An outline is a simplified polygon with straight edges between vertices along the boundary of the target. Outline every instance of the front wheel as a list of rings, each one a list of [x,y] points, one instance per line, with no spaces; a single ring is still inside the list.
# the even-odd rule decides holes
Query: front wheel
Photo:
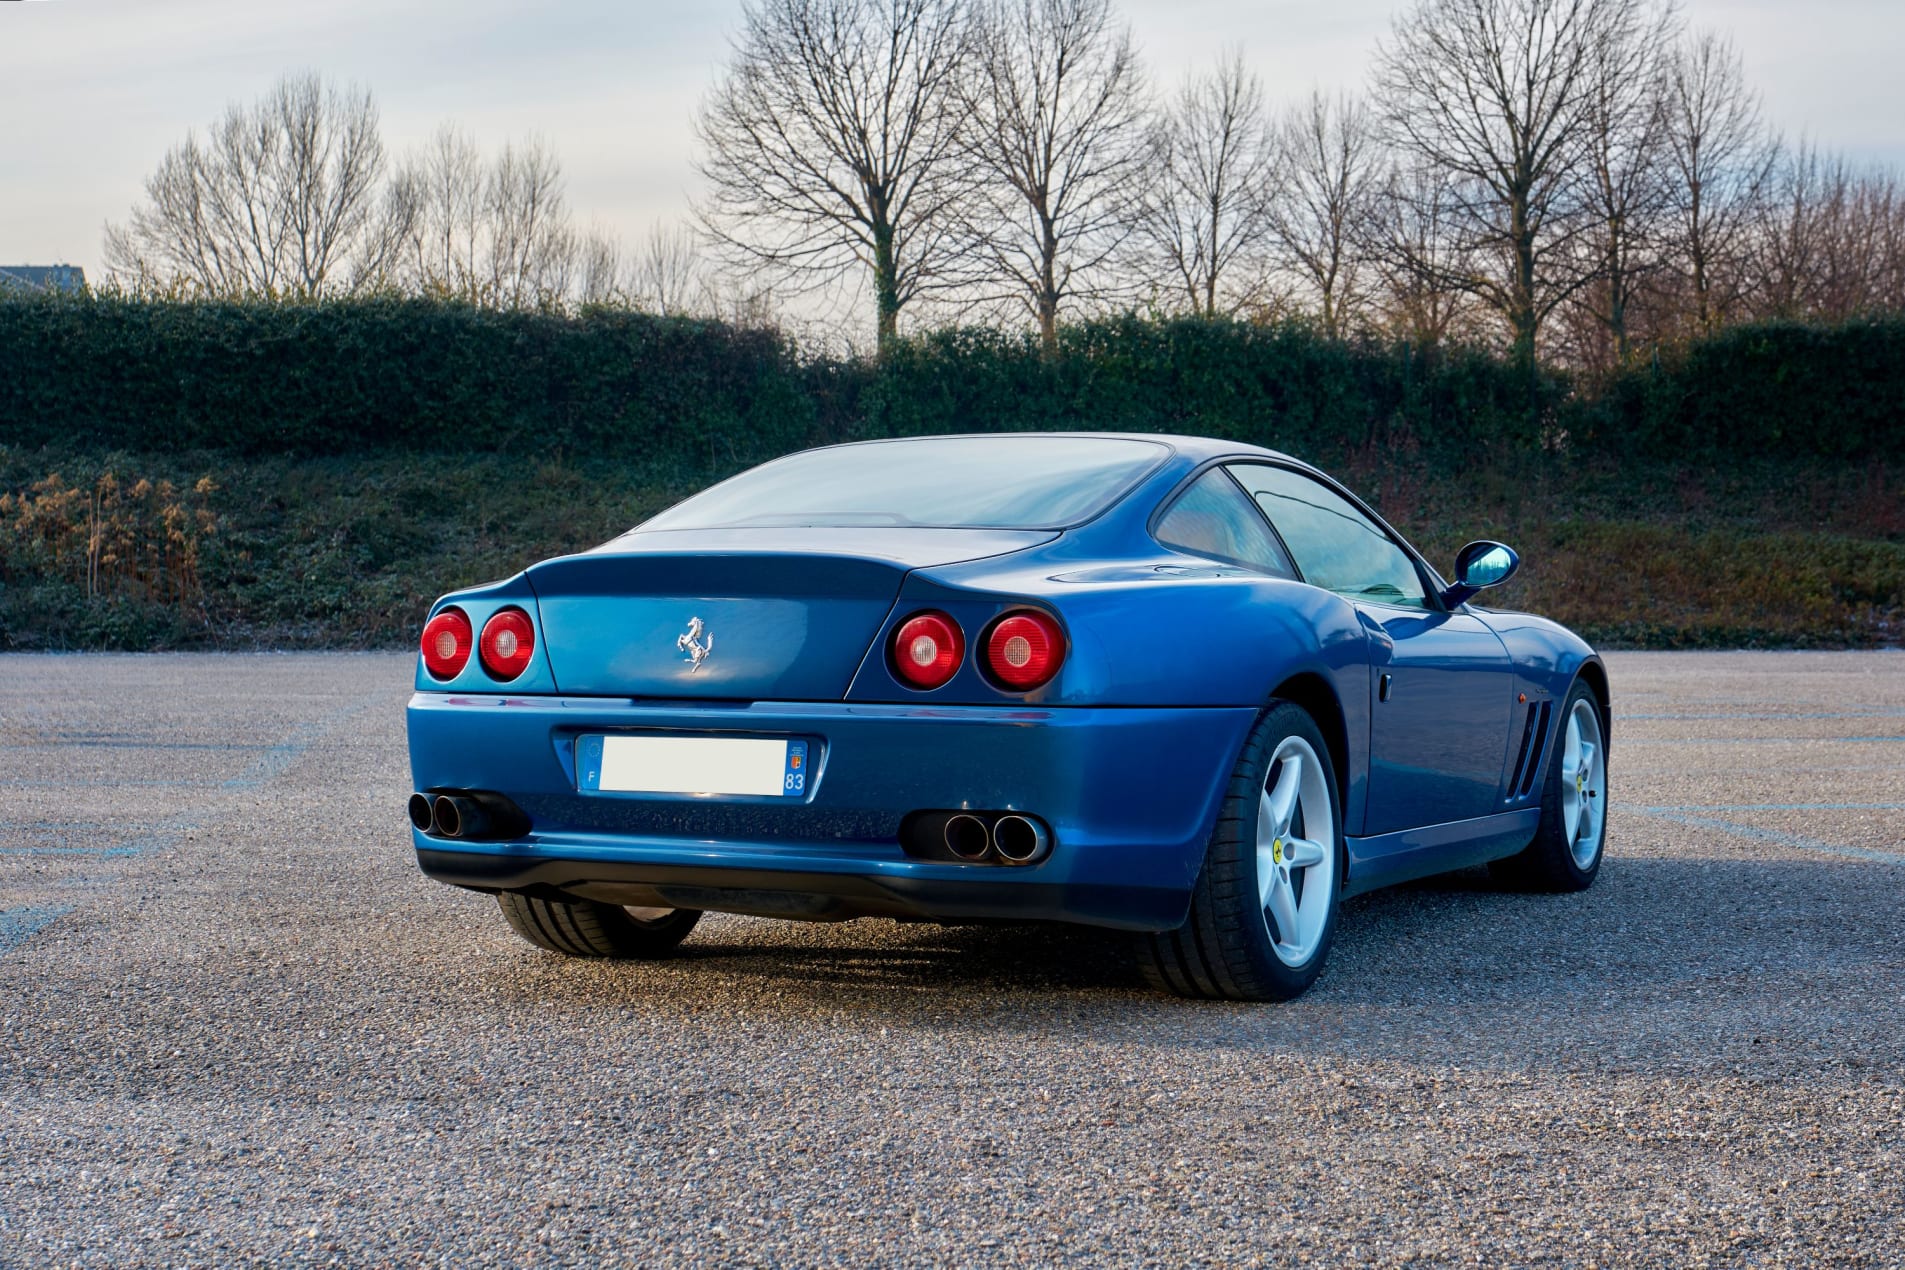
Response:
[[[1326,742],[1310,714],[1293,703],[1279,703],[1267,710],[1254,727],[1235,770],[1194,891],[1189,917],[1179,929],[1139,937],[1139,965],[1151,985],[1188,997],[1252,1001],[1285,1000],[1301,995],[1320,973],[1333,936],[1343,875],[1340,807],[1336,779]]]
[[[577,958],[650,959],[668,955],[692,931],[702,914],[697,910],[629,908],[582,900],[554,901],[514,892],[503,892],[496,895],[505,919],[518,936],[539,948]]]
[[[1577,680],[1566,698],[1559,727],[1558,748],[1544,783],[1539,827],[1532,843],[1517,855],[1493,863],[1491,870],[1510,884],[1532,890],[1558,892],[1584,891],[1597,877],[1604,851],[1607,805],[1606,744],[1599,701],[1588,684]]]

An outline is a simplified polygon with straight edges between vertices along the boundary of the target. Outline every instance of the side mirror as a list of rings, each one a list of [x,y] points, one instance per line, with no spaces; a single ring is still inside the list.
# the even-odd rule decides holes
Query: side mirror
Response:
[[[1443,593],[1442,600],[1451,608],[1466,601],[1483,589],[1504,583],[1514,575],[1519,565],[1519,557],[1512,549],[1501,543],[1483,540],[1470,543],[1457,554],[1455,565],[1455,583]]]

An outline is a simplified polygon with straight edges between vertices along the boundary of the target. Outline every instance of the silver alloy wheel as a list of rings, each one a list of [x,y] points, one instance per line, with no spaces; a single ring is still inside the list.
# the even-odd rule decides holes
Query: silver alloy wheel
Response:
[[[1285,965],[1303,966],[1315,952],[1327,924],[1336,886],[1334,811],[1322,765],[1312,747],[1299,736],[1286,737],[1273,753],[1260,802],[1257,832],[1257,878],[1260,900],[1274,952]]]
[[[1605,753],[1598,713],[1590,700],[1577,700],[1566,722],[1560,773],[1563,825],[1575,865],[1583,871],[1592,868],[1601,849],[1606,811]]]

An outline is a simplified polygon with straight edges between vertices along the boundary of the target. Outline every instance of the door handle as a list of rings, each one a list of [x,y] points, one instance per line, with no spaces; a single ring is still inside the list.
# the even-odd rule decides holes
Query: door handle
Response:
[[[1386,673],[1379,673],[1379,702],[1386,702],[1390,699],[1392,686],[1392,674]]]

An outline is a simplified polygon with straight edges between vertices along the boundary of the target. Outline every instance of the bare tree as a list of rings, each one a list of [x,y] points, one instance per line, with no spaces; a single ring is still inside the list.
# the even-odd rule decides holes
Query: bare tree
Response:
[[[657,226],[652,228],[635,263],[630,288],[636,304],[655,312],[671,315],[683,315],[712,308],[711,285],[696,247],[695,235],[685,225]]]
[[[1145,83],[1128,27],[1115,26],[1110,0],[995,0],[983,13],[976,70],[968,84],[970,151],[987,175],[966,206],[966,222],[977,261],[1006,296],[1022,304],[1036,323],[1045,349],[1055,349],[1058,314],[1069,300],[1106,296],[1118,288],[1112,264],[1136,223],[1143,182],[1152,172]]]
[[[1835,243],[1835,274],[1857,288],[1841,305],[1843,313],[1898,313],[1905,310],[1905,192],[1895,171],[1880,170],[1866,173],[1857,181],[1849,201],[1846,227]]]
[[[1191,312],[1208,317],[1230,314],[1260,298],[1269,226],[1265,215],[1272,175],[1272,155],[1260,78],[1246,69],[1240,52],[1232,52],[1208,74],[1188,76],[1174,100],[1164,109],[1153,144],[1155,177],[1147,183],[1137,209],[1137,234],[1147,259],[1147,272],[1181,295]]]
[[[1587,243],[1592,284],[1581,293],[1614,365],[1626,362],[1630,353],[1632,312],[1641,284],[1657,264],[1656,241],[1671,194],[1664,169],[1668,113],[1665,77],[1677,19],[1673,10],[1663,7],[1646,20],[1617,25],[1593,45],[1583,153],[1592,226]]]
[[[473,143],[448,125],[400,169],[391,186],[413,205],[402,242],[400,277],[419,292],[504,308],[542,308],[558,305],[572,297],[594,303],[605,293],[604,254],[620,255],[606,240],[591,242],[575,233],[568,213],[560,163],[552,150],[538,138],[506,145],[493,160],[486,161]],[[619,260],[606,260],[612,273]]]
[[[612,235],[599,227],[593,227],[576,240],[574,257],[575,297],[578,304],[585,306],[607,306],[625,304],[629,297],[621,248]]]
[[[1277,127],[1277,186],[1268,213],[1282,266],[1301,280],[1324,330],[1334,338],[1346,335],[1355,312],[1363,302],[1363,260],[1358,248],[1383,176],[1373,118],[1365,105],[1346,94],[1332,99],[1317,91],[1281,119]]]
[[[1462,256],[1484,264],[1472,273],[1443,280],[1471,291],[1503,319],[1518,355],[1532,363],[1543,321],[1592,276],[1580,267],[1579,237],[1593,223],[1582,196],[1583,155],[1599,49],[1631,38],[1645,20],[1644,0],[1418,0],[1414,8],[1399,16],[1377,55],[1376,85],[1385,105],[1387,134],[1403,154],[1455,177],[1449,229],[1462,241]]]
[[[1371,215],[1360,224],[1361,250],[1375,276],[1372,303],[1395,335],[1421,348],[1436,348],[1457,331],[1472,300],[1468,290],[1458,282],[1475,273],[1475,264],[1450,226],[1457,209],[1454,177],[1422,163],[1395,165],[1385,176],[1381,193],[1371,200]]]
[[[1739,55],[1726,39],[1704,32],[1677,49],[1668,76],[1666,115],[1667,153],[1672,175],[1672,242],[1670,256],[1684,273],[1696,329],[1708,332],[1737,311],[1749,281],[1744,264],[1748,234],[1776,152],[1761,127],[1756,96],[1747,88]]]
[[[380,189],[385,160],[376,107],[368,90],[327,86],[315,73],[285,77],[255,104],[232,104],[202,142],[194,133],[167,154],[145,184],[146,198],[124,225],[108,226],[104,252],[112,274],[137,282],[176,282],[211,295],[268,294],[318,295],[353,289],[385,271],[404,225],[391,223]]]
[[[488,173],[484,208],[489,234],[487,288],[493,303],[505,308],[535,308],[559,303],[569,291],[576,259],[576,238],[571,230],[559,160],[542,140],[533,138],[521,144],[507,144]]]
[[[747,0],[729,72],[702,106],[695,131],[702,151],[698,167],[713,187],[699,215],[709,234],[740,260],[755,263],[796,287],[826,286],[860,272],[871,284],[881,345],[893,338],[904,306],[939,283],[949,224],[947,205],[960,187],[962,100],[955,83],[967,64],[971,25],[959,0]]]
[[[408,159],[392,182],[413,204],[403,247],[402,272],[409,284],[429,295],[452,296],[475,302],[481,298],[485,265],[479,261],[485,226],[485,163],[475,145],[453,125],[444,124],[421,152]]]

